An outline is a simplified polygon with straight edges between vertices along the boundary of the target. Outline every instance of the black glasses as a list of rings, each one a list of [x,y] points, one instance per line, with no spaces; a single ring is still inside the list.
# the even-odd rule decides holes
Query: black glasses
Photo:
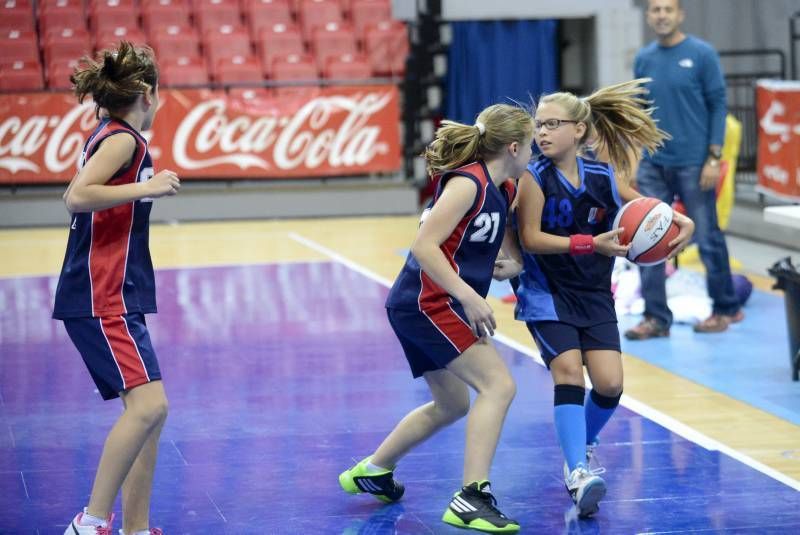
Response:
[[[555,130],[565,123],[578,123],[578,121],[572,120],[566,120],[560,119],[553,118],[543,121],[535,120],[534,122],[536,131],[540,130],[543,125],[549,131]]]

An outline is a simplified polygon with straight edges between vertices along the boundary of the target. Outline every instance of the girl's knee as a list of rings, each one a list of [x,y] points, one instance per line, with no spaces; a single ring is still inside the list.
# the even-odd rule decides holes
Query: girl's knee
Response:
[[[440,420],[445,424],[450,424],[466,416],[470,408],[470,401],[468,393],[466,396],[459,396],[456,398],[443,403],[442,401],[434,402],[435,409]]]

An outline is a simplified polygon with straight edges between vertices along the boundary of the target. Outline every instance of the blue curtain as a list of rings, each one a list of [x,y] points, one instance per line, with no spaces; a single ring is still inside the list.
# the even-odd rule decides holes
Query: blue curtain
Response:
[[[543,93],[559,90],[559,55],[557,43],[557,20],[507,20],[503,21],[480,21],[454,22],[452,43],[449,49],[445,107],[445,118],[471,124],[479,112],[488,105],[514,100],[529,104],[532,96],[535,100]]]

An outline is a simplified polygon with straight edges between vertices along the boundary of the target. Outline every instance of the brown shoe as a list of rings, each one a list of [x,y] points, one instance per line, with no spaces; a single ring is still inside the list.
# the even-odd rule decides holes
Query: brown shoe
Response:
[[[740,310],[733,315],[713,314],[708,318],[694,325],[693,330],[698,333],[713,333],[724,332],[730,324],[741,322],[744,318],[744,313]]]
[[[662,325],[655,319],[646,317],[636,326],[625,332],[625,337],[630,340],[643,340],[660,337],[668,337],[670,333],[669,328]]]

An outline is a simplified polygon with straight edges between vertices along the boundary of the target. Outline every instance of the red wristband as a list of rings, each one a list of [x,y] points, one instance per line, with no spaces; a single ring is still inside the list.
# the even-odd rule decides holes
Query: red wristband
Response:
[[[594,250],[593,236],[585,234],[576,234],[570,236],[570,255],[577,255],[592,254]]]

